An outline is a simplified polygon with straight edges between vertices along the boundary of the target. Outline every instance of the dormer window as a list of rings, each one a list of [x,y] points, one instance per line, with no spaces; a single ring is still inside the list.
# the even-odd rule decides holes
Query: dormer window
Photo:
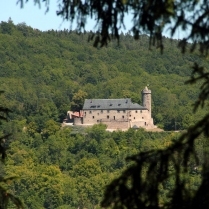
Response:
[[[121,106],[121,104],[118,104],[118,106]]]

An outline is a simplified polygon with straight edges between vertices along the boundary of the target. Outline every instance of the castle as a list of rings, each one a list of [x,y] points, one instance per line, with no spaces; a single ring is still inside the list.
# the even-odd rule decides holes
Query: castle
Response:
[[[126,130],[130,128],[136,128],[153,129],[157,127],[153,124],[153,119],[151,115],[151,89],[150,91],[147,86],[142,90],[142,106],[136,103],[132,103],[131,98],[115,99],[86,99],[83,106],[83,110],[79,112],[68,111],[67,121],[72,121],[74,125],[86,125],[84,126],[92,125],[100,123],[106,124],[108,130]]]

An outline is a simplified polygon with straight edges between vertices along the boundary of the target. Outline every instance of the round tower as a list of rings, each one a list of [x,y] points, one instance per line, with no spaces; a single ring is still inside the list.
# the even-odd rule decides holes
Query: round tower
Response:
[[[150,115],[151,117],[151,90],[149,90],[147,86],[142,90],[142,105],[149,110]]]

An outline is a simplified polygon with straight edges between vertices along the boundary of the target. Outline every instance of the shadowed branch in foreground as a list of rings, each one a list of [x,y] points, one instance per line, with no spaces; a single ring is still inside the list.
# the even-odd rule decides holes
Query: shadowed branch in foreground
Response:
[[[101,204],[104,208],[110,206],[114,208],[168,208],[172,209],[177,208],[209,208],[209,204],[208,200],[209,196],[209,154],[208,150],[209,124],[209,114],[208,114],[184,133],[167,148],[160,150],[153,150],[140,153],[127,159],[133,161],[133,164],[123,172],[121,176],[113,181],[106,189],[105,196]],[[199,81],[202,83],[198,101],[194,105],[195,112],[199,106],[204,106],[209,96],[208,90],[209,80],[208,72],[201,67],[195,64],[193,73],[190,80],[186,83],[193,83]],[[196,190],[192,189],[190,183],[189,176],[191,172],[198,169],[201,174],[201,181]],[[201,160],[196,149],[195,143],[202,134],[204,137],[203,157]],[[160,195],[168,183],[171,179],[173,183],[168,190],[165,201],[161,201]]]

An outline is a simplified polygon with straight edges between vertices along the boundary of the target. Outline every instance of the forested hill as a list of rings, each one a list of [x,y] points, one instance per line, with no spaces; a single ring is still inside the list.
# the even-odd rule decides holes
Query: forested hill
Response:
[[[26,120],[27,125],[31,123],[36,124],[37,130],[42,131],[46,123],[49,121],[61,122],[65,116],[66,111],[70,109],[70,104],[75,93],[81,90],[88,94],[87,98],[116,98],[129,97],[136,102],[141,103],[141,91],[144,86],[149,84],[152,91],[152,100],[154,123],[168,130],[179,129],[184,129],[193,123],[201,113],[196,116],[191,115],[192,111],[191,105],[197,97],[199,89],[198,85],[189,86],[184,84],[192,71],[191,67],[194,61],[200,62],[198,55],[187,53],[182,55],[177,47],[179,41],[164,38],[164,51],[162,55],[159,49],[153,47],[149,51],[149,37],[144,35],[136,42],[130,34],[121,34],[119,46],[116,41],[111,41],[107,47],[99,48],[94,48],[92,41],[88,42],[90,33],[77,35],[75,31],[52,31],[42,32],[28,26],[23,23],[16,25],[10,20],[7,22],[1,22],[0,27],[0,89],[5,91],[3,96],[2,103],[13,110],[13,114],[10,116],[12,120]],[[207,62],[202,64],[207,66]]]

